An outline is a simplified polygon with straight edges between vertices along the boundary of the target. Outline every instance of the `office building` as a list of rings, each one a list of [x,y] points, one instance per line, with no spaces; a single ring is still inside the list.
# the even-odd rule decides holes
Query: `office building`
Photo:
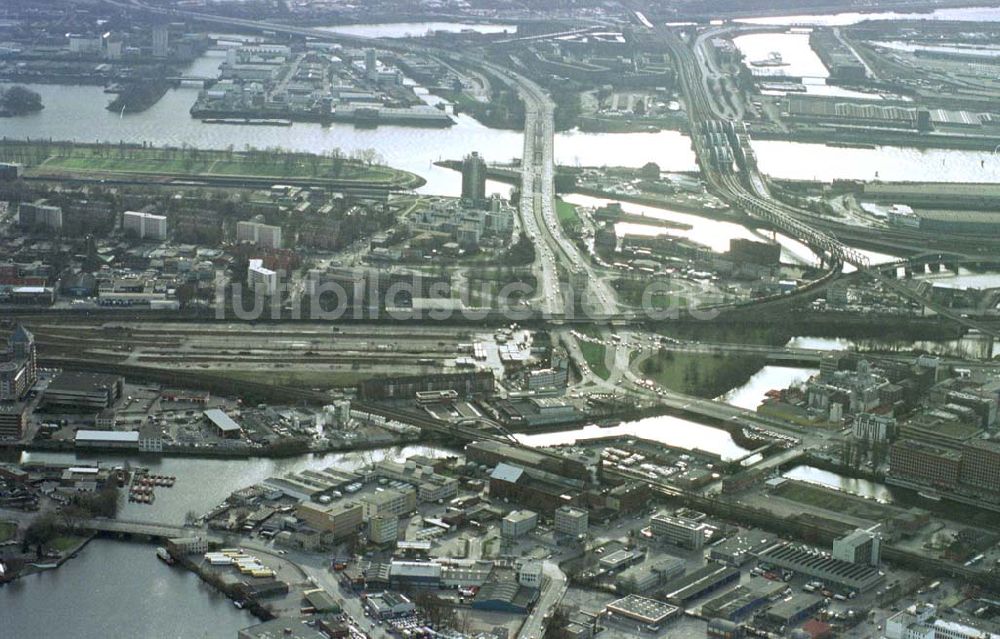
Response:
[[[479,156],[478,152],[473,152],[464,158],[462,165],[462,199],[478,205],[486,201],[486,191],[487,169],[485,161]]]
[[[272,296],[276,294],[278,289],[278,279],[276,271],[265,267],[262,259],[250,259],[248,263],[247,278],[247,283],[251,290],[260,295],[268,296]]]
[[[23,435],[25,426],[27,422],[27,413],[25,404],[17,403],[0,403],[0,440],[6,439],[19,440]]]
[[[961,452],[962,460],[960,475],[960,480],[963,484],[977,488],[992,491],[1000,491],[1000,443],[992,440],[972,440],[964,445]]]
[[[33,335],[22,325],[18,325],[8,339],[6,349],[0,352],[0,402],[9,402],[21,400],[37,381],[37,359],[35,343]]]
[[[864,564],[877,567],[880,561],[880,550],[881,536],[869,530],[858,529],[840,538],[834,540],[832,548],[832,558],[857,564]]]
[[[398,529],[399,519],[395,515],[381,514],[368,519],[368,538],[371,543],[378,545],[396,543],[398,536]]]
[[[282,231],[281,227],[270,225],[255,221],[241,221],[237,223],[237,243],[250,243],[265,248],[276,249],[282,247]]]
[[[654,536],[669,543],[685,548],[694,549],[701,549],[704,545],[706,528],[705,524],[681,517],[676,517],[664,514],[657,514],[650,518],[650,527]]]
[[[501,536],[511,539],[515,539],[523,536],[535,528],[538,522],[538,514],[529,510],[516,510],[511,512],[501,520]]]
[[[410,488],[380,490],[366,496],[361,500],[365,510],[364,515],[366,519],[381,515],[385,515],[399,517],[413,512],[417,506],[416,490]]]
[[[362,527],[364,511],[364,506],[361,502],[349,501],[341,501],[327,505],[323,505],[310,502],[300,503],[296,508],[295,515],[310,527],[322,533],[328,534],[335,539],[342,539],[356,533]]]
[[[148,213],[132,211],[127,211],[123,213],[122,224],[123,231],[127,234],[142,239],[165,240],[167,236],[167,221],[165,216]]]
[[[567,506],[563,506],[554,510],[554,528],[557,533],[576,537],[587,534],[589,523],[589,515],[587,511],[582,509]]]
[[[122,377],[104,374],[69,372],[64,371],[51,380],[42,397],[42,403],[47,406],[56,406],[66,409],[93,409],[98,411],[113,406],[123,394],[124,381]]]

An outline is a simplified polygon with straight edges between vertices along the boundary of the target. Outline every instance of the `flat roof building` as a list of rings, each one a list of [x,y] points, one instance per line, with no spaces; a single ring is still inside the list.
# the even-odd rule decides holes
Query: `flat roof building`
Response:
[[[612,619],[619,618],[623,620],[634,621],[641,623],[649,630],[658,629],[669,620],[679,614],[681,608],[664,602],[632,594],[607,604],[604,610],[605,617]]]
[[[116,431],[78,430],[75,436],[75,447],[80,448],[110,448],[133,449],[138,450],[139,444],[139,433],[135,431],[126,432]]]
[[[764,562],[818,579],[824,582],[863,592],[872,589],[885,578],[877,568],[866,564],[853,563],[834,558],[825,553],[788,543],[780,543],[762,552],[757,556]]]
[[[92,409],[96,411],[113,406],[123,394],[124,379],[118,376],[94,373],[70,372],[60,372],[49,384],[43,394],[42,401],[43,405],[79,409]]]
[[[238,438],[242,432],[242,427],[225,413],[220,409],[208,409],[203,414],[215,428],[218,435],[224,438]]]
[[[656,537],[678,546],[691,549],[700,549],[704,546],[706,525],[702,523],[680,517],[676,517],[660,513],[653,516],[650,520],[651,531]]]

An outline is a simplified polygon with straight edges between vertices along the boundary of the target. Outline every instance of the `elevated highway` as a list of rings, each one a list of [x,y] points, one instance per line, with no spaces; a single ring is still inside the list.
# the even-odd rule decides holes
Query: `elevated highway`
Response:
[[[872,268],[868,257],[846,245],[834,236],[820,230],[808,222],[810,214],[778,200],[770,193],[766,178],[758,171],[746,128],[742,123],[716,119],[710,99],[700,78],[701,66],[692,50],[672,28],[663,27],[656,29],[664,40],[674,61],[685,97],[695,151],[707,182],[718,195],[734,206],[804,243],[829,262],[850,264],[889,290],[923,305],[932,312],[969,329],[994,337],[1000,337],[1000,331],[933,302],[927,296]]]

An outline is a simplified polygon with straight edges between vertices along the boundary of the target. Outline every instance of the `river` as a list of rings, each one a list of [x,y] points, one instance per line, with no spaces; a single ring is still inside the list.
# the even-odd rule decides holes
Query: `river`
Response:
[[[922,13],[904,12],[845,12],[836,14],[776,16],[738,19],[734,22],[769,25],[805,25],[844,26],[868,20],[933,20],[950,21],[993,22],[1000,21],[1000,6],[993,7],[974,7],[944,8]]]
[[[884,503],[892,503],[894,499],[890,488],[881,483],[865,479],[859,479],[842,476],[836,473],[805,465],[793,467],[781,476],[791,479],[813,483],[863,497],[877,500]]]
[[[331,453],[279,459],[256,458],[242,459],[211,459],[187,457],[131,457],[109,454],[82,455],[78,454],[41,452],[23,454],[21,461],[41,460],[68,463],[93,464],[99,462],[110,464],[121,464],[128,461],[133,465],[148,466],[153,474],[174,476],[178,479],[172,488],[156,488],[156,501],[151,505],[128,503],[123,494],[119,518],[177,524],[183,524],[187,513],[192,510],[200,516],[219,504],[235,490],[261,482],[269,477],[307,469],[320,469],[332,466],[343,469],[353,469],[387,458],[401,460],[416,454],[438,457],[456,453],[439,448],[423,446],[407,446],[346,453]]]
[[[75,557],[59,568],[24,577],[0,589],[0,635],[12,639],[71,637],[92,638],[195,639],[233,639],[241,629],[259,622],[247,612],[236,609],[228,599],[188,571],[178,567],[170,567],[158,560],[153,545],[99,539],[91,542]]]
[[[591,425],[571,430],[534,434],[516,434],[517,441],[534,447],[572,444],[579,441],[608,437],[636,437],[658,442],[677,448],[698,449],[717,454],[726,459],[735,459],[744,456],[749,450],[737,445],[727,431],[684,419],[668,416],[657,416],[606,427]]]

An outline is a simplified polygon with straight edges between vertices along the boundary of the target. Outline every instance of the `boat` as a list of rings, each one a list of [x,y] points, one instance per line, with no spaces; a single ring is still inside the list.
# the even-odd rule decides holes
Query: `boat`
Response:
[[[207,118],[201,120],[203,123],[210,124],[246,125],[263,126],[292,126],[292,120],[286,119],[250,118]]]
[[[778,67],[789,66],[783,60],[782,56],[779,52],[773,51],[768,54],[768,57],[762,60],[752,61],[749,63],[753,66],[758,67]]]
[[[926,492],[922,491],[917,493],[922,498],[937,502],[939,502],[942,500],[941,496],[935,493]]]
[[[176,561],[164,547],[158,547],[156,551],[157,557],[168,565],[174,565]]]
[[[245,605],[243,601],[239,600],[234,600],[233,603],[235,607],[239,609],[243,609]]]

